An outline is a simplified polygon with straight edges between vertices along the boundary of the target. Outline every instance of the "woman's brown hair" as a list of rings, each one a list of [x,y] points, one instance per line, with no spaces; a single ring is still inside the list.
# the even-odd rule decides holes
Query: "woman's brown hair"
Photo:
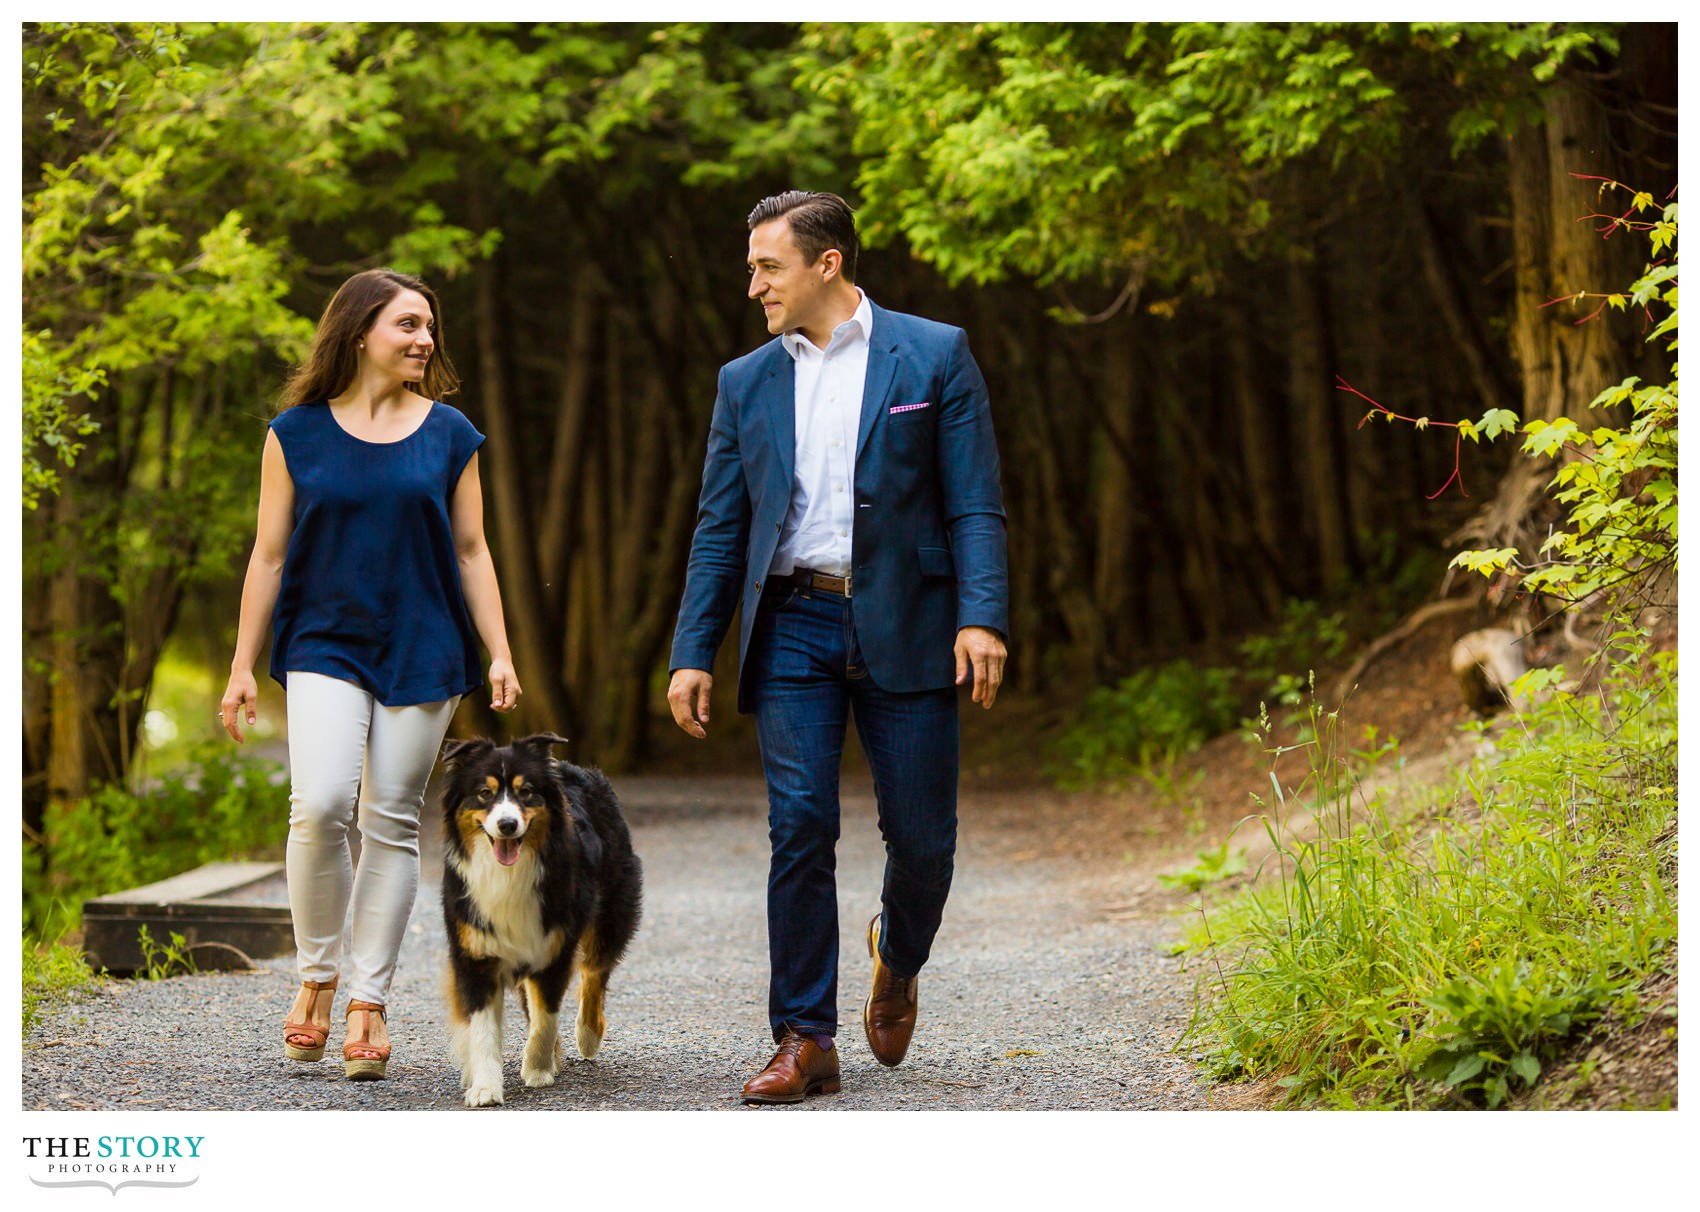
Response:
[[[416,291],[428,301],[433,316],[435,346],[421,382],[406,384],[409,389],[430,399],[440,399],[458,391],[459,381],[445,346],[441,308],[434,292],[418,277],[382,268],[360,272],[343,283],[328,303],[320,319],[306,361],[291,374],[280,397],[279,411],[299,404],[327,400],[347,389],[358,373],[360,341],[371,328],[379,312],[403,289]]]

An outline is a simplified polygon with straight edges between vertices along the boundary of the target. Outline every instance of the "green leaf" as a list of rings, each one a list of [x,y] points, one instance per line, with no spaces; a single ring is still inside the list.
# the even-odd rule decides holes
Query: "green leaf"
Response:
[[[1459,1059],[1449,1071],[1443,1080],[1445,1085],[1458,1086],[1481,1073],[1485,1066],[1485,1058],[1478,1052],[1470,1052]]]
[[[1573,440],[1578,432],[1577,424],[1569,418],[1561,417],[1552,422],[1539,420],[1531,421],[1525,428],[1525,439],[1522,447],[1525,453],[1550,456],[1556,455],[1569,442]]]
[[[1462,568],[1489,576],[1504,569],[1518,555],[1516,547],[1466,551],[1456,554],[1450,562],[1449,567]]]
[[[1533,1086],[1538,1079],[1541,1072],[1541,1064],[1529,1050],[1525,1049],[1511,1058],[1509,1066],[1513,1073],[1522,1079],[1526,1086]]]
[[[1505,433],[1514,432],[1518,427],[1519,419],[1516,413],[1506,409],[1491,409],[1483,415],[1477,427],[1485,437],[1491,440]]]

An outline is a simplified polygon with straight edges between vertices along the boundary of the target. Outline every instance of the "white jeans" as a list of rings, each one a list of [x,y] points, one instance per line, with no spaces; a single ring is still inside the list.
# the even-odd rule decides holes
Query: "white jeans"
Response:
[[[285,867],[301,980],[328,981],[342,972],[343,927],[352,901],[348,964],[340,987],[350,998],[386,1004],[396,961],[414,901],[419,877],[418,835],[423,792],[458,700],[388,708],[355,683],[313,673],[290,671],[287,675],[286,703],[291,777],[291,808]],[[353,869],[348,831],[357,809],[361,840],[358,870]]]

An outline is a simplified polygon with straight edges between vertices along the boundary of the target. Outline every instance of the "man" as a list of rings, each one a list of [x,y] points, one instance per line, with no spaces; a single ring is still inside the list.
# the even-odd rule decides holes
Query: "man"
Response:
[[[904,1057],[917,1016],[918,974],[929,955],[953,874],[958,764],[957,687],[972,677],[972,700],[989,710],[1002,682],[1008,626],[1008,578],[999,466],[985,385],[960,329],[879,308],[854,284],[859,243],[850,206],[834,194],[792,191],[762,200],[749,217],[749,297],[762,306],[773,341],[721,368],[696,525],[671,658],[670,708],[678,725],[697,739],[707,736],[714,655],[741,605],[739,710],[754,713],[769,793],[769,1022],[779,1051],[742,1092],[746,1103],[786,1103],[841,1087],[836,1035],[838,939],[834,849],[839,831],[838,775],[847,720],[852,715],[873,774],[887,859],[880,907],[866,933],[874,974],[862,1021],[874,1057],[892,1067]]]

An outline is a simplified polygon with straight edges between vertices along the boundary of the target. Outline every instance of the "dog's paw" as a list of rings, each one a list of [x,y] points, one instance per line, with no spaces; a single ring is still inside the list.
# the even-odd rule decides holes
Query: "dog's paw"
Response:
[[[522,1076],[526,1085],[535,1087],[552,1085],[561,1070],[562,1055],[559,1037],[554,1029],[554,1020],[549,1019],[545,1029],[536,1031],[528,1038],[522,1061]]]
[[[522,1078],[526,1087],[539,1088],[552,1086],[557,1083],[558,1070],[552,1066],[539,1068],[532,1068],[528,1066],[522,1069]]]
[[[503,1093],[499,1086],[493,1088],[488,1086],[480,1085],[470,1085],[466,1090],[465,1103],[468,1108],[502,1105],[503,1101]]]
[[[576,1041],[581,1057],[591,1060],[599,1051],[606,1029],[606,1018],[602,1012],[601,1001],[600,996],[593,1002],[581,1002],[576,1023]]]
[[[599,1050],[603,1039],[605,1024],[596,1024],[580,1021],[577,1026],[576,1041],[581,1057],[592,1060]]]

